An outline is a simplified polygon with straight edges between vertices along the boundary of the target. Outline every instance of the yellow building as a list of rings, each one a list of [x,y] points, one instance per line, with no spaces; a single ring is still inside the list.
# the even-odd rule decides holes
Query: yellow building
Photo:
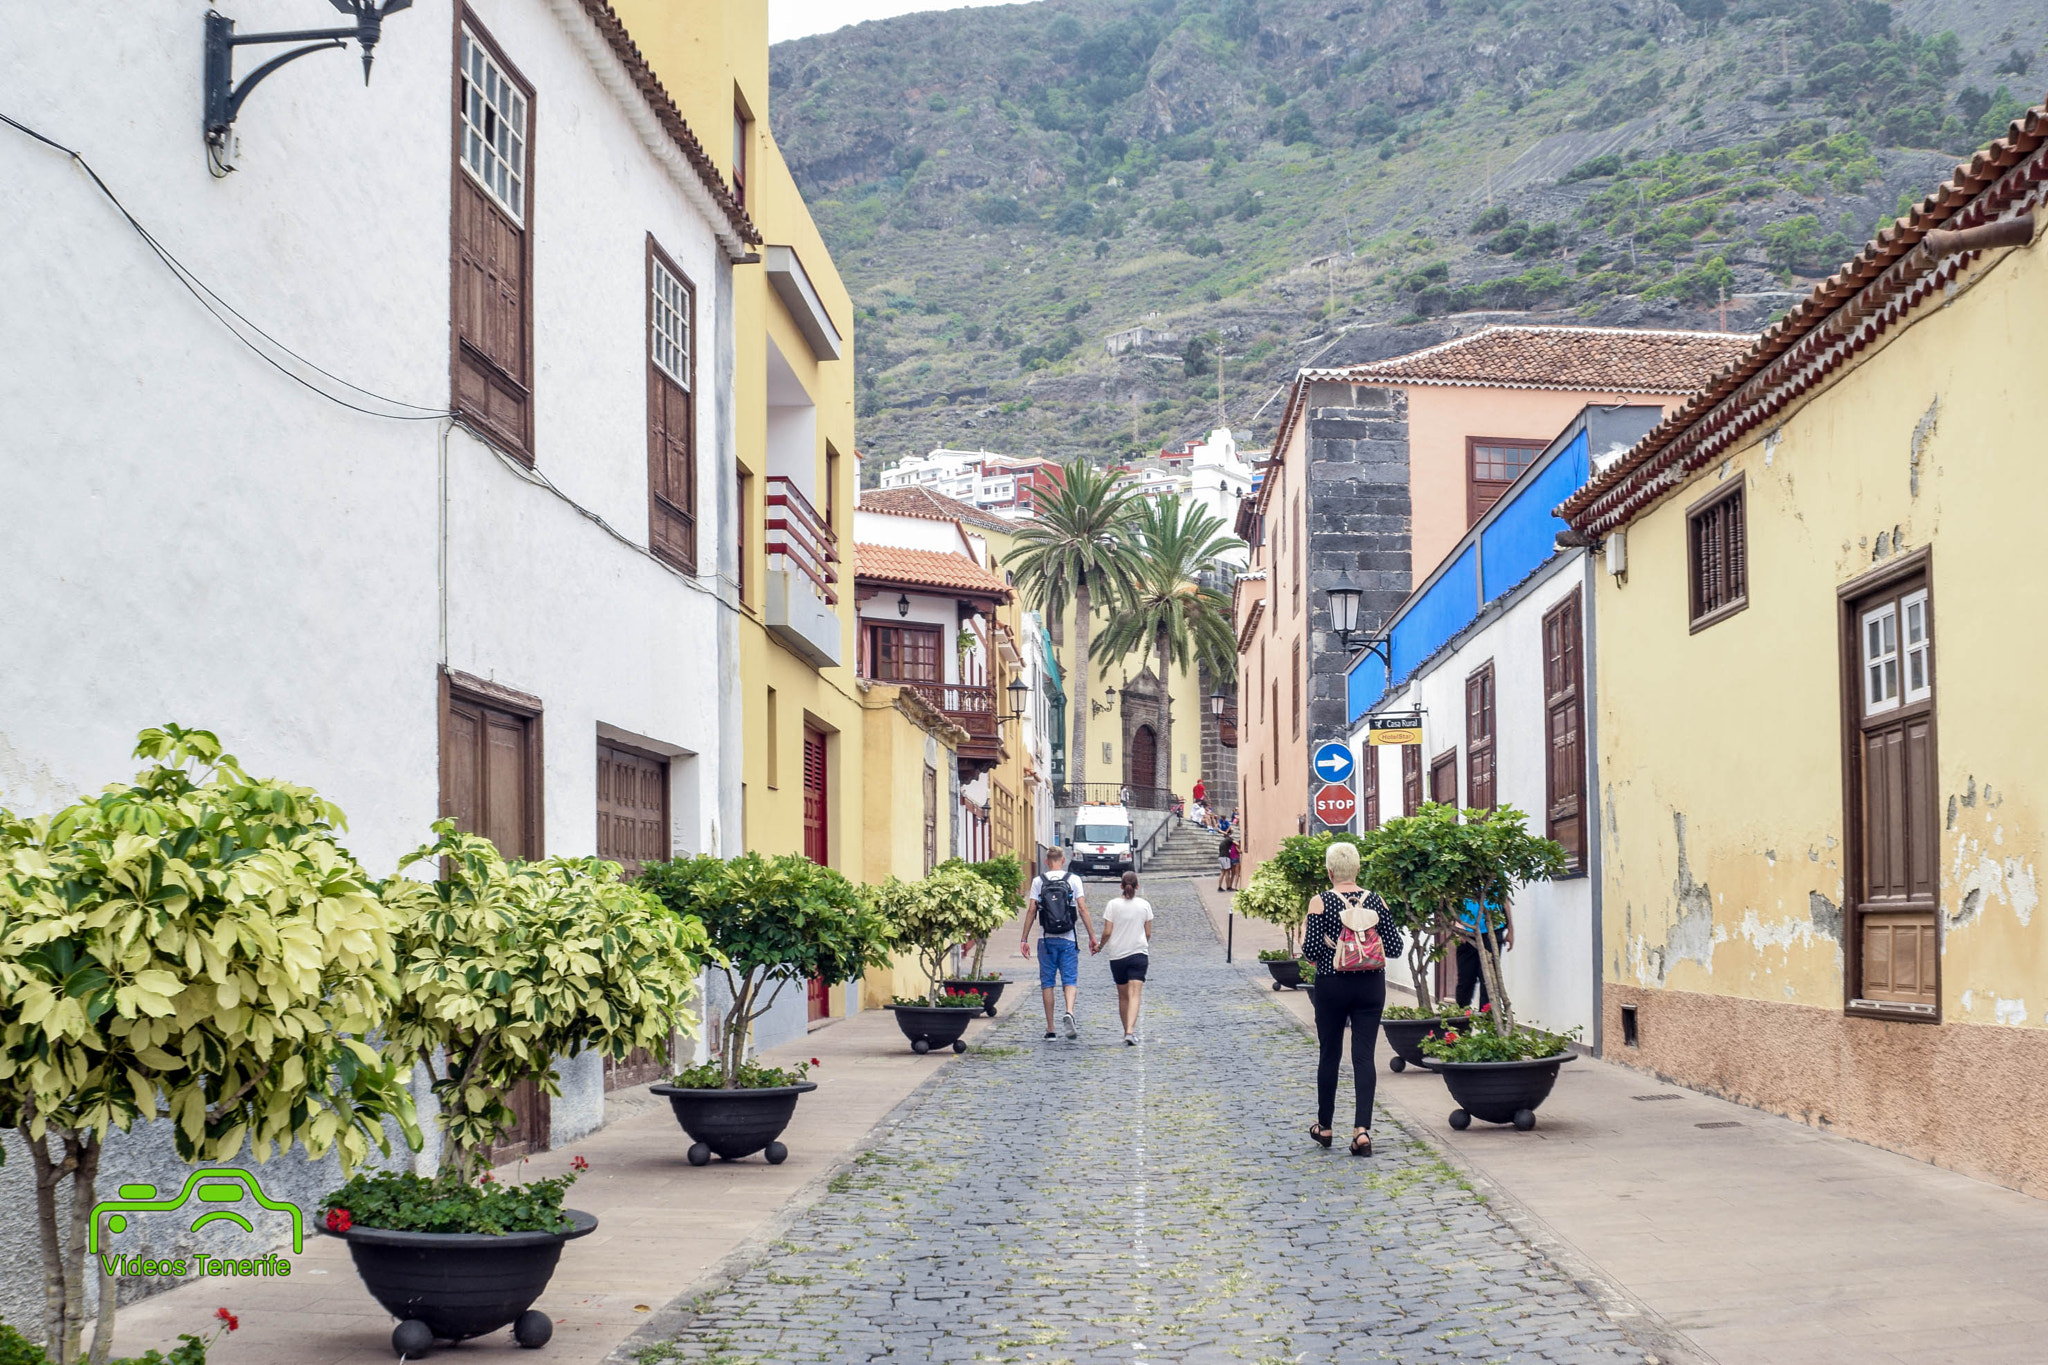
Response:
[[[2037,711],[2048,581],[2039,562],[2040,510],[2048,501],[2041,429],[2048,333],[2048,252],[2035,239],[2048,173],[2048,116],[2038,107],[1765,334],[1749,354],[1564,505],[1562,516],[1605,556],[1593,615],[1605,1054],[1685,1083],[2036,1194],[2048,1194],[2048,1149],[2038,1140],[2048,1104],[2048,931],[2037,880],[2048,851],[2048,732]]]
[[[743,755],[739,844],[766,853],[803,852],[859,881],[922,873],[921,832],[891,826],[899,759],[953,741],[946,720],[888,694],[872,697],[857,676],[851,521],[857,488],[853,311],[846,289],[769,129],[767,0],[613,0],[613,7],[690,126],[704,131],[707,150],[762,236],[761,259],[733,266],[735,377],[731,394],[717,395],[735,456],[714,494],[737,512],[736,566],[728,585],[740,605],[737,643],[740,732],[726,741]],[[848,993],[836,986],[813,991],[811,1017],[845,1012]]]

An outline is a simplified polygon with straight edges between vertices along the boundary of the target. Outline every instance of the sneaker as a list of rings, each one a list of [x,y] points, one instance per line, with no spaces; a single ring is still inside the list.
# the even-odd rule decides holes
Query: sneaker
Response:
[[[1044,1033],[1044,1039],[1049,1041],[1055,1039],[1057,1035],[1054,1031],[1049,1029]]]
[[[1073,1014],[1070,1010],[1063,1013],[1063,1022],[1067,1039],[1078,1039],[1078,1028]]]
[[[1124,1042],[1127,1047],[1134,1047],[1138,1044],[1134,1034],[1126,1034]]]

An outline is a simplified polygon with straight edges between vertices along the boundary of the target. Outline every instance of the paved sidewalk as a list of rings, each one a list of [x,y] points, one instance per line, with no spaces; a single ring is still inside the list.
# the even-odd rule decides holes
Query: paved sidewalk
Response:
[[[506,1330],[463,1345],[462,1356],[535,1360],[550,1365],[593,1365],[682,1291],[710,1280],[729,1258],[742,1259],[792,1209],[815,1197],[879,1124],[931,1078],[959,1064],[953,1052],[915,1056],[887,1011],[865,1011],[765,1054],[774,1062],[819,1057],[818,1089],[802,1099],[784,1138],[791,1156],[779,1167],[757,1157],[695,1169],[686,1163],[688,1140],[665,1101],[641,1087],[611,1096],[612,1122],[579,1142],[499,1169],[501,1179],[516,1181],[564,1173],[579,1154],[591,1164],[570,1194],[569,1204],[599,1215],[599,1230],[568,1245],[550,1287],[537,1305],[556,1319],[555,1336],[540,1357],[521,1353]],[[220,1340],[209,1354],[213,1365],[390,1365],[393,1321],[362,1287],[342,1241],[310,1232],[289,1278],[198,1281],[120,1309],[116,1331],[116,1355],[175,1347],[180,1332],[208,1332],[216,1306],[228,1306],[241,1317],[241,1330]],[[1020,1003],[1037,1015],[1036,966],[1016,958],[1014,924],[991,944],[988,963],[1014,980],[1001,1004],[1005,1013]],[[968,1040],[975,1044],[999,1019],[970,1025]]]
[[[1579,1280],[1611,1289],[1706,1360],[1734,1365],[2038,1365],[2048,1353],[2048,1202],[1657,1080],[1647,1073],[1586,1057],[1567,1065],[1531,1134],[1479,1123],[1461,1134],[1448,1127],[1451,1102],[1440,1079],[1426,1072],[1388,1073],[1381,1044],[1379,1100],[1504,1197],[1505,1208]],[[1312,1031],[1307,997],[1289,992],[1272,997]],[[1215,920],[1222,911],[1212,885],[1205,899]]]
[[[1303,1131],[1313,1114],[1313,1064],[1290,1022],[1224,965],[1189,882],[1160,878],[1144,886],[1160,915],[1138,1048],[1123,1047],[1104,959],[1083,959],[1081,1040],[1041,1040],[1040,1020],[1022,1008],[832,1183],[830,1192],[788,1225],[765,1257],[667,1331],[642,1333],[615,1353],[614,1362],[839,1362],[1244,1365],[1342,1365],[1375,1360],[1601,1365],[1650,1359],[1438,1158],[1382,1114],[1374,1160],[1313,1146]]]

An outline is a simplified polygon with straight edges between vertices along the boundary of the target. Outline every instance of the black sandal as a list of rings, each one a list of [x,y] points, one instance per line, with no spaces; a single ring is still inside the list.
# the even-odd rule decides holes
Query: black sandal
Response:
[[[1371,1134],[1367,1132],[1356,1135],[1349,1146],[1350,1154],[1355,1157],[1369,1157],[1373,1155]],[[1361,1148],[1360,1143],[1365,1144]]]
[[[1334,1131],[1312,1123],[1308,1131],[1311,1138],[1327,1149],[1332,1147],[1334,1138]]]

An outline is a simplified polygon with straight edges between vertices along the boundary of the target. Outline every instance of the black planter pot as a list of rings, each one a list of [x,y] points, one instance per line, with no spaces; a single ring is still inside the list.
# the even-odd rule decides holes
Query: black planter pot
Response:
[[[552,1335],[552,1318],[530,1308],[545,1289],[560,1258],[563,1243],[593,1232],[599,1223],[593,1215],[577,1210],[564,1210],[570,1224],[565,1231],[486,1234],[395,1231],[358,1226],[334,1235],[346,1240],[357,1271],[371,1295],[400,1322],[391,1337],[395,1354],[416,1359],[437,1340],[456,1341],[482,1336],[511,1324],[520,1346],[541,1347]]]
[[[1474,1117],[1491,1123],[1512,1125],[1523,1132],[1535,1127],[1535,1112],[1551,1092],[1561,1065],[1574,1059],[1577,1054],[1566,1051],[1549,1057],[1507,1062],[1448,1062],[1425,1058],[1422,1065],[1443,1075],[1453,1100],[1459,1105],[1448,1118],[1453,1129],[1466,1130]]]
[[[948,990],[974,992],[984,995],[986,1002],[984,1013],[991,1018],[997,1013],[997,1005],[1008,982],[1000,977],[991,980],[953,979],[941,982]]]
[[[1300,985],[1300,970],[1301,964],[1298,958],[1265,962],[1273,980],[1273,989],[1277,991],[1284,989],[1298,989]]]
[[[894,1013],[896,1022],[916,1053],[922,1054],[951,1045],[955,1052],[965,1052],[967,1045],[962,1037],[969,1023],[981,1014],[979,1010],[954,1007],[921,1007],[892,1005],[887,1007]]]
[[[1427,1065],[1420,1049],[1422,1040],[1432,1032],[1465,1022],[1463,1016],[1448,1016],[1435,1018],[1413,1019],[1382,1019],[1381,1028],[1392,1053],[1388,1063],[1390,1070],[1399,1073],[1409,1065]]]
[[[777,1140],[791,1119],[799,1096],[818,1087],[815,1082],[804,1081],[792,1086],[750,1089],[690,1089],[660,1083],[651,1087],[652,1093],[668,1097],[679,1124],[694,1141],[686,1156],[693,1166],[707,1165],[714,1154],[730,1162],[763,1151],[770,1164],[780,1164],[787,1156],[787,1148]]]

